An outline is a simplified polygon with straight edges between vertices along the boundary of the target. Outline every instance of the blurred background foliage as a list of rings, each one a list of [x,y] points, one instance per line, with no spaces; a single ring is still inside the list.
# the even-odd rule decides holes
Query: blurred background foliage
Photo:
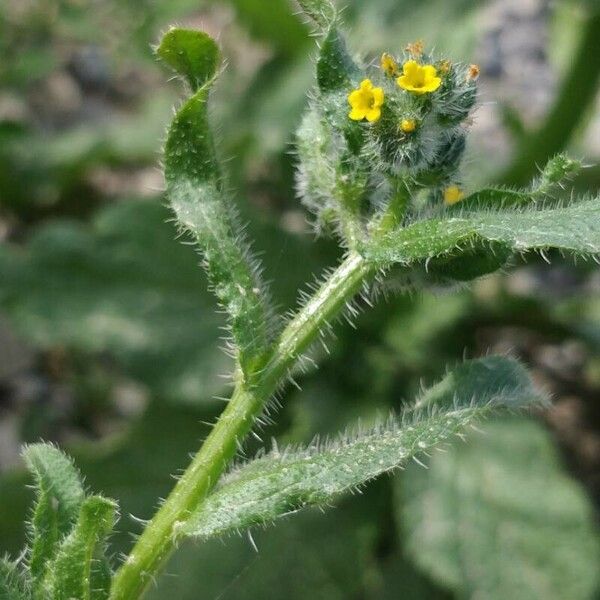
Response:
[[[42,438],[60,443],[75,457],[91,488],[120,500],[122,511],[114,552],[126,551],[140,525],[130,517],[147,518],[207,431],[228,392],[229,360],[221,350],[222,323],[193,250],[179,243],[161,194],[160,141],[179,92],[152,58],[151,46],[172,22],[207,30],[221,41],[228,64],[214,93],[213,113],[233,195],[265,264],[279,307],[292,309],[300,287],[337,259],[339,251],[330,241],[314,238],[293,192],[293,134],[313,81],[314,40],[288,0],[3,0],[0,13],[0,552],[16,553],[24,537],[23,523],[31,498],[18,456],[20,444]],[[457,361],[491,352],[510,352],[522,358],[555,399],[553,407],[532,416],[502,419],[431,458],[428,471],[417,465],[373,484],[326,513],[308,512],[248,537],[180,548],[150,598],[390,599],[395,598],[598,599],[598,514],[600,495],[600,275],[597,266],[552,256],[517,264],[511,273],[491,276],[466,289],[387,298],[360,317],[357,330],[340,323],[326,350],[314,351],[322,367],[298,377],[302,391],[290,387],[282,396],[276,419],[259,433],[281,445],[332,434],[359,417],[364,422],[398,407]],[[418,39],[458,59],[481,64],[481,106],[476,115],[464,175],[467,188],[488,181],[521,184],[553,153],[567,149],[591,166],[573,183],[579,192],[598,194],[600,147],[600,11],[596,1],[347,0],[344,13],[353,49],[371,59]]]

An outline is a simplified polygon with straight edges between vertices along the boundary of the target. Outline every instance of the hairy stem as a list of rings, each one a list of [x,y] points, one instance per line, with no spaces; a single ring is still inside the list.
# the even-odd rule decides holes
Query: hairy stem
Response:
[[[202,446],[166,500],[146,527],[129,555],[115,576],[110,596],[111,600],[134,600],[140,597],[174,547],[178,524],[186,520],[216,483],[241,442],[250,430],[254,422],[282,380],[330,319],[335,318],[366,281],[373,275],[374,268],[358,254],[352,252],[323,284],[284,329],[265,368],[250,382],[238,381],[230,401]]]

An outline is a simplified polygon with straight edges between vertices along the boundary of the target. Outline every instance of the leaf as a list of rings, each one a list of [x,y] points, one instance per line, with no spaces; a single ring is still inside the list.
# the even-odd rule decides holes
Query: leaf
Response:
[[[549,159],[538,178],[534,180],[532,187],[533,194],[537,196],[550,193],[556,186],[560,186],[576,176],[581,170],[583,166],[581,161],[571,158],[564,154],[558,154]]]
[[[24,248],[0,246],[0,306],[20,335],[44,350],[58,346],[86,355],[108,356],[124,374],[147,386],[151,393],[171,402],[186,403],[209,402],[211,396],[222,391],[223,383],[218,374],[230,371],[231,360],[214,348],[219,344],[221,317],[215,314],[213,300],[206,288],[206,279],[197,267],[197,256],[175,241],[176,229],[167,223],[169,212],[157,203],[125,201],[99,211],[91,223],[86,225],[69,222],[47,224],[37,229]]]
[[[598,199],[591,199],[561,208],[543,208],[536,210],[473,212],[466,211],[460,215],[442,219],[428,219],[415,222],[404,228],[393,231],[381,240],[374,242],[366,251],[367,256],[373,260],[385,263],[397,262],[406,265],[445,254],[478,241],[506,243],[514,251],[521,252],[554,248],[579,254],[594,254],[600,252],[600,203]]]
[[[194,94],[177,112],[169,129],[165,150],[165,176],[167,184],[167,195],[181,227],[192,235],[202,251],[205,265],[214,292],[230,317],[230,325],[236,353],[242,368],[247,374],[267,351],[268,312],[258,276],[259,266],[250,254],[234,215],[225,198],[213,141],[208,122],[207,101],[210,86],[215,75],[216,63],[214,57],[219,55],[216,45],[205,33],[173,29],[165,37],[157,51],[160,56],[168,56],[170,65],[179,68],[192,87]]]
[[[402,499],[402,527],[412,559],[437,581],[453,589],[460,598],[534,600],[541,598],[548,600],[590,600],[600,581],[597,566],[600,562],[600,550],[592,507],[581,487],[564,473],[549,435],[534,421],[510,419],[487,424],[483,435],[470,439],[468,444],[457,444],[450,453],[432,455],[428,471],[410,468],[400,477],[398,490]]]
[[[106,579],[106,569],[94,565],[99,561],[105,561],[103,542],[114,526],[116,515],[116,502],[99,496],[89,496],[82,504],[77,522],[73,530],[62,542],[55,558],[49,568],[47,585],[53,600],[70,600],[75,598],[83,600],[94,598],[108,598],[110,579]]]
[[[465,210],[479,210],[489,208],[496,209],[522,206],[531,203],[549,196],[556,188],[575,176],[582,168],[581,162],[570,158],[565,155],[559,154],[549,160],[539,176],[533,183],[530,189],[519,191],[506,188],[485,188],[471,194],[459,203],[450,208],[450,212]]]
[[[175,28],[171,28],[163,37],[160,44],[156,51],[158,56],[174,70],[184,77],[194,91],[208,83],[214,76],[221,60],[219,48],[208,34],[198,31]]]
[[[153,599],[198,600],[199,589],[207,599],[216,599],[221,593],[223,600],[251,600],[270,597],[274,589],[285,589],[288,600],[305,600],[307,596],[320,600],[343,600],[360,597],[368,573],[373,572],[381,513],[373,508],[381,492],[374,486],[364,494],[348,497],[335,512],[306,511],[289,520],[282,520],[276,528],[252,532],[259,551],[258,555],[246,536],[211,540],[204,544],[182,544],[166,567],[169,576],[158,578],[156,590],[153,585],[146,595]],[[122,514],[133,513],[136,517],[150,518],[154,512],[157,497],[164,497],[172,485],[170,474],[182,466],[182,457],[197,448],[198,436],[203,434],[198,422],[209,417],[193,406],[170,406],[158,401],[123,445],[109,451],[103,443],[101,451],[95,444],[72,451],[91,489],[101,489],[107,494],[118,499]],[[10,545],[11,530],[7,527],[9,520],[21,519],[26,498],[15,498],[10,489],[24,490],[24,478],[13,473],[10,479],[6,473],[0,480],[0,541],[5,548]],[[129,551],[134,535],[139,534],[140,525],[125,517],[119,524],[110,545],[115,554]]]
[[[335,18],[336,12],[333,3],[329,0],[298,0],[298,3],[304,13],[308,16],[319,26],[325,30]]]
[[[181,524],[177,534],[205,538],[245,528],[252,525],[268,523],[277,518],[308,505],[326,505],[339,495],[356,488],[381,474],[404,465],[409,460],[457,433],[474,420],[488,414],[497,407],[520,408],[541,401],[541,396],[533,387],[523,368],[514,360],[498,357],[490,357],[465,364],[449,374],[411,409],[404,412],[399,419],[393,419],[368,432],[348,436],[334,443],[316,444],[298,451],[275,452],[244,465],[225,478],[222,483],[200,506],[187,522]],[[494,377],[487,378],[492,370]]]
[[[25,447],[23,455],[28,468],[35,478],[37,498],[30,525],[30,543],[29,568],[37,590],[40,586],[47,570],[48,563],[54,556],[61,538],[69,533],[77,518],[79,510],[84,498],[84,492],[79,474],[70,459],[55,447],[49,444],[34,444]]]
[[[85,443],[79,441],[69,446],[69,452],[86,476],[86,483],[89,487],[117,500],[122,513],[144,519],[150,519],[155,512],[157,498],[166,496],[173,485],[172,473],[184,466],[185,457],[198,448],[198,439],[206,434],[207,430],[200,422],[215,417],[215,412],[207,412],[207,402],[192,404],[170,404],[158,399],[151,402],[144,414],[132,424],[130,429],[121,435],[106,439],[101,442]],[[3,550],[17,555],[23,542],[20,526],[26,518],[31,499],[26,489],[28,478],[19,470],[2,474],[0,478],[0,541]],[[139,532],[140,528],[137,522],[124,518],[111,538],[111,549],[116,553],[126,553],[131,547],[133,535]]]
[[[319,88],[324,93],[342,90],[350,90],[353,84],[353,80],[358,77],[358,68],[348,53],[345,40],[335,25],[332,25],[321,43],[317,64],[317,80]]]
[[[106,555],[107,551],[105,547],[101,548],[99,552],[100,556],[92,561],[90,572],[90,583],[89,587],[90,591],[90,600],[108,600],[112,583],[113,571],[108,558]]]
[[[31,600],[31,587],[26,574],[19,569],[18,564],[9,561],[8,559],[0,557],[0,600]]]
[[[182,544],[167,568],[172,577],[158,578],[157,589],[150,589],[147,596],[152,600],[175,598],[179,600],[198,600],[201,589],[201,598],[229,600],[254,600],[283,597],[287,600],[347,600],[351,598],[378,598],[363,593],[370,573],[376,576],[374,554],[378,536],[378,513],[374,513],[372,504],[363,497],[351,497],[335,512],[324,515],[317,511],[307,511],[281,523],[275,528],[253,532],[252,537],[258,552],[246,536],[233,536],[227,540],[213,539],[201,544]]]
[[[500,187],[496,188],[484,188],[473,193],[467,196],[458,203],[449,208],[449,212],[461,212],[466,210],[497,209],[522,206],[531,203],[533,199],[532,195],[525,191],[520,191]]]
[[[524,402],[529,402],[533,399],[540,399],[540,393],[535,387],[528,373],[518,361],[500,356],[489,356],[481,359],[468,360],[450,370],[442,380],[425,391],[415,404],[414,408],[418,410],[427,408],[438,407],[454,408],[457,401],[468,402],[469,398],[476,398],[478,404],[499,404],[509,409],[516,409],[521,407]]]
[[[457,249],[427,262],[424,266],[427,280],[437,281],[441,283],[467,282],[496,271],[504,267],[513,255],[512,249],[504,243],[493,242],[489,243],[474,241],[470,247]]]

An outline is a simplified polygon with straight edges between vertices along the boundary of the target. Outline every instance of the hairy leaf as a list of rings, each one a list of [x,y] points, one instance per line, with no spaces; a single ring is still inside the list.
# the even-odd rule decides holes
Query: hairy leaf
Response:
[[[31,600],[31,585],[25,573],[19,569],[18,564],[12,562],[5,558],[0,557],[0,600]]]
[[[529,190],[513,190],[505,188],[485,188],[472,193],[459,203],[450,208],[450,213],[467,209],[479,210],[489,208],[495,209],[521,206],[545,198],[566,181],[575,176],[581,168],[581,162],[559,154],[548,161],[540,175],[533,183]]]
[[[35,444],[25,447],[23,454],[28,468],[35,478],[37,498],[30,525],[30,546],[29,567],[37,590],[41,584],[47,569],[48,563],[53,559],[61,538],[69,533],[77,518],[81,504],[84,499],[84,492],[80,477],[71,460],[58,449],[50,444]]]
[[[165,174],[168,198],[181,226],[192,235],[202,251],[206,268],[215,294],[231,318],[231,330],[240,364],[246,372],[255,360],[267,351],[267,315],[257,269],[239,229],[231,206],[227,204],[208,120],[207,101],[210,86],[215,76],[219,53],[215,42],[203,32],[174,29],[166,35],[157,51],[158,55],[164,58],[186,78],[192,87],[194,94],[177,112],[169,130],[165,150]]]
[[[321,43],[317,65],[317,80],[319,88],[322,92],[329,92],[341,90],[348,90],[352,85],[353,78],[356,78],[358,70],[347,50],[345,40],[335,25],[332,25]]]
[[[531,194],[525,191],[512,190],[507,188],[498,187],[496,188],[483,188],[467,196],[463,200],[449,208],[449,213],[457,212],[459,213],[466,210],[499,209],[514,206],[521,206],[532,202],[533,198]]]
[[[98,496],[89,496],[82,504],[77,522],[72,532],[64,539],[59,548],[57,554],[48,571],[48,588],[53,600],[69,600],[75,598],[82,600],[101,599],[108,598],[110,580],[107,575],[103,544],[106,537],[114,526],[116,514],[116,505],[114,501]]]
[[[474,242],[469,247],[456,249],[427,262],[423,266],[427,280],[432,280],[445,284],[457,282],[466,282],[496,271],[504,267],[513,255],[511,247],[506,244],[497,242],[488,243],[479,240]]]
[[[510,419],[486,424],[483,435],[472,436],[468,444],[457,444],[448,453],[432,455],[427,471],[409,468],[399,480],[398,490],[402,501],[402,527],[410,555],[421,568],[441,583],[452,588],[460,598],[534,600],[541,598],[549,600],[588,600],[593,597],[600,579],[597,567],[600,561],[600,549],[591,505],[582,488],[564,473],[549,435],[533,421]]]
[[[460,431],[472,421],[485,415],[499,406],[517,408],[539,402],[542,398],[534,388],[523,368],[514,360],[497,356],[469,362],[453,371],[419,400],[414,408],[406,411],[397,419],[392,419],[369,432],[361,432],[332,443],[316,444],[299,451],[274,452],[245,465],[225,478],[220,487],[207,498],[192,517],[179,528],[179,534],[207,538],[256,524],[265,523],[307,505],[325,505],[342,493],[353,489],[385,472],[404,465],[410,459],[431,448]]]
[[[415,222],[405,228],[394,231],[381,240],[372,244],[366,251],[367,257],[380,262],[409,264],[445,254],[480,241],[504,243],[517,252],[555,248],[579,254],[594,254],[600,252],[600,200],[590,199],[562,208],[544,208],[537,210],[510,210],[482,212],[466,212],[443,219],[428,219]]]
[[[481,359],[468,360],[449,371],[443,379],[426,390],[416,402],[414,408],[418,410],[435,407],[444,407],[451,408],[455,407],[457,401],[463,403],[468,402],[470,398],[475,398],[478,404],[499,404],[510,409],[516,409],[530,402],[534,399],[541,400],[540,392],[536,389],[528,373],[518,361],[503,356],[489,356]]]
[[[172,28],[163,37],[157,51],[158,56],[187,81],[193,91],[208,83],[214,76],[220,63],[220,55],[219,48],[209,36],[201,32],[176,28]]]

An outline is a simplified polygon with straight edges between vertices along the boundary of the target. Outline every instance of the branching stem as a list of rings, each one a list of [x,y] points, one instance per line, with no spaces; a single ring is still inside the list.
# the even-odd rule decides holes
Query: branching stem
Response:
[[[163,504],[149,523],[114,578],[110,600],[134,600],[140,597],[174,548],[178,525],[188,518],[215,484],[234,455],[238,444],[245,438],[259,415],[285,376],[327,323],[341,312],[346,304],[374,274],[375,268],[357,253],[351,252],[284,329],[265,368],[249,382],[239,379],[230,401],[202,446]]]

